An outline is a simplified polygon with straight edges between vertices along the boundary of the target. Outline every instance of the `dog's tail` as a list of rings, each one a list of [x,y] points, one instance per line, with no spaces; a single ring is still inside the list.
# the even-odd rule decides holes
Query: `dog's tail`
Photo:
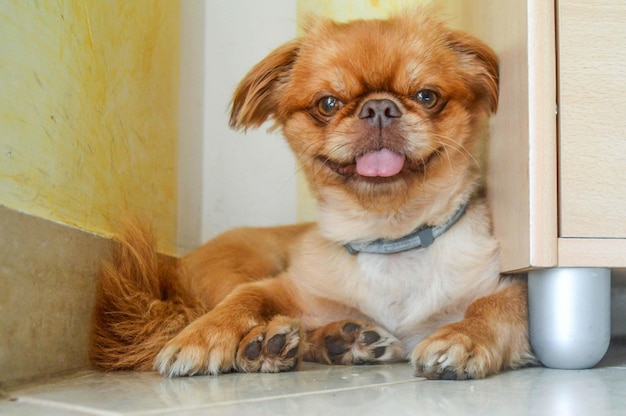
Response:
[[[152,368],[154,358],[167,341],[179,332],[190,322],[204,312],[200,302],[193,297],[185,287],[177,261],[157,253],[153,236],[144,227],[137,224],[129,224],[126,229],[125,237],[114,249],[112,259],[103,265],[97,289],[96,302],[91,337],[90,360],[96,368],[104,370],[148,370]]]

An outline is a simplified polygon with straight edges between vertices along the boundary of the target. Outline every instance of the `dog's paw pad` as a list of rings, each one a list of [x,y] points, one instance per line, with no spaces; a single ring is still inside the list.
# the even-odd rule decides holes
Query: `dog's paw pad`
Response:
[[[267,354],[270,356],[276,356],[280,354],[285,345],[286,339],[285,334],[277,334],[268,340],[267,345]]]
[[[237,357],[237,368],[243,372],[274,372],[289,371],[295,369],[300,361],[302,349],[300,324],[296,321],[286,317],[278,316],[267,324],[255,327],[244,337],[240,343],[239,353]]]
[[[258,359],[261,353],[262,345],[262,338],[256,339],[251,342],[247,345],[246,345],[244,349],[243,356],[246,360],[250,360],[252,361]]]
[[[329,332],[324,338],[325,350],[323,356],[327,357],[327,361],[334,364],[362,364],[403,360],[405,356],[401,343],[392,335],[380,327],[371,324],[348,321],[337,326],[331,325],[320,330]]]

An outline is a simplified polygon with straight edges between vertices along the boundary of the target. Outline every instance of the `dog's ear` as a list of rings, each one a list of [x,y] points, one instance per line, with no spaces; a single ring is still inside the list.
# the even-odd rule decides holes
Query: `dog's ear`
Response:
[[[281,87],[287,82],[292,67],[298,54],[299,44],[296,39],[281,46],[272,52],[254,67],[250,71],[239,84],[234,93],[230,118],[230,126],[235,129],[246,129],[250,127],[258,127],[272,116],[276,119],[278,107],[278,99]]]
[[[495,113],[498,106],[499,75],[498,70],[498,58],[492,49],[482,41],[468,34],[458,31],[451,31],[448,37],[448,41],[451,48],[458,53],[461,65],[466,71],[468,84],[472,86],[474,92],[480,103],[482,103],[490,113]]]

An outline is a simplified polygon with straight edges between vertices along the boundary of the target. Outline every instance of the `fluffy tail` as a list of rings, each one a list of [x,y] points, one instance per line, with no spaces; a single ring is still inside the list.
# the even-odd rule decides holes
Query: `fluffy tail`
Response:
[[[90,359],[95,367],[104,370],[152,370],[154,358],[167,341],[179,332],[190,322],[204,312],[200,303],[185,289],[176,260],[157,254],[152,235],[140,226],[131,224],[127,227],[125,239],[115,247],[112,259],[103,266],[97,290],[96,302],[91,339]]]

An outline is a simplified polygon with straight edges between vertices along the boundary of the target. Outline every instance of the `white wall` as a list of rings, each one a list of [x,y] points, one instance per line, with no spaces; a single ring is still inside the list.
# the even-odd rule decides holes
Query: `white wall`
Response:
[[[276,47],[294,37],[296,33],[296,0],[290,0],[183,0],[182,18],[180,147],[179,152],[179,252],[185,252],[221,232],[232,227],[244,225],[272,225],[296,222],[296,170],[294,158],[279,133],[267,134],[264,128],[244,134],[228,129],[229,105],[234,88],[251,67]]]
[[[180,86],[179,121],[178,166],[178,220],[177,250],[179,254],[183,254],[198,246],[201,241],[203,192],[202,188],[204,119],[205,105],[204,101],[205,55],[205,32],[206,28],[205,15],[206,3],[202,0],[182,0],[181,7],[181,38],[180,58],[181,65]]]

